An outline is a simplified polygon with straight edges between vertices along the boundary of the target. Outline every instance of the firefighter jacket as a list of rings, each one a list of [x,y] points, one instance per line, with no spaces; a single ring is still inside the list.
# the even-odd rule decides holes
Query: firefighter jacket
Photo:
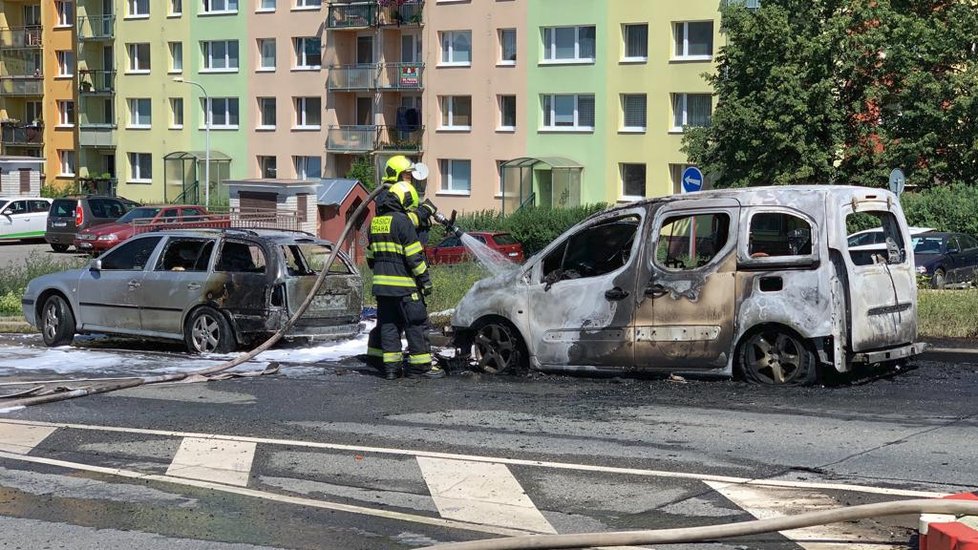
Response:
[[[366,254],[368,265],[373,272],[373,282],[372,293],[376,296],[404,296],[431,288],[431,283],[421,244],[414,226],[395,195],[384,192],[377,198],[377,212],[370,225],[369,244]]]

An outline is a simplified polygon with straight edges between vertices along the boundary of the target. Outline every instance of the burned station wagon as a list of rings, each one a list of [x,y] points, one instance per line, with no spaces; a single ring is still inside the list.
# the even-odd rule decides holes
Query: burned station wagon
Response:
[[[825,368],[845,373],[858,363],[873,364],[905,360],[923,349],[916,342],[916,284],[909,232],[897,197],[885,190],[842,186],[789,186],[703,192],[637,202],[602,212],[575,226],[518,269],[480,282],[463,298],[451,319],[457,351],[491,373],[527,369],[596,371],[660,371],[670,373],[742,374],[749,381],[770,384],[812,384]],[[880,227],[886,246],[872,250],[849,250],[847,236],[853,228]]]
[[[101,333],[183,340],[192,352],[228,352],[240,345],[248,345],[280,329],[308,295],[334,244],[303,233],[245,229],[205,230],[156,231],[139,235],[108,251],[84,268],[42,276],[30,281],[23,298],[23,312],[28,322],[40,329],[46,346],[69,344],[76,333]],[[336,338],[353,336],[358,332],[362,302],[361,277],[348,256],[341,252],[331,266],[322,288],[287,337]]]

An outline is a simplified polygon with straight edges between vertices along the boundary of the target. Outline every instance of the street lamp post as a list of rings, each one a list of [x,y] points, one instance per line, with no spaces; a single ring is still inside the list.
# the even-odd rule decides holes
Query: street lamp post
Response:
[[[176,82],[189,84],[197,86],[204,95],[205,103],[204,115],[205,121],[205,168],[204,172],[205,186],[205,207],[209,208],[209,193],[210,181],[209,177],[210,167],[210,130],[211,124],[210,113],[211,107],[209,97],[205,89],[200,83],[193,81],[184,79],[181,77],[176,77],[172,79]]]

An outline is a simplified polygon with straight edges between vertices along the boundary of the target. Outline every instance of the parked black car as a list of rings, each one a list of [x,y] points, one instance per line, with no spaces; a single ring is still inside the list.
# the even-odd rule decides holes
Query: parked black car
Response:
[[[965,285],[974,281],[978,272],[978,240],[966,234],[933,231],[916,235],[912,238],[914,250],[915,263],[918,274],[930,277],[932,287],[943,288],[947,285]]]
[[[56,252],[65,252],[73,243],[76,233],[93,226],[113,222],[127,212],[131,207],[127,199],[105,196],[76,196],[54,199],[49,212],[44,238]]]

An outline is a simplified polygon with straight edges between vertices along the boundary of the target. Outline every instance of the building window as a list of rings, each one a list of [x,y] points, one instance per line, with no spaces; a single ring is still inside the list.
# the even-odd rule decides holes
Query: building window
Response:
[[[441,65],[450,65],[467,66],[471,65],[471,31],[448,31],[440,33],[441,47]]]
[[[269,179],[273,179],[277,178],[277,156],[258,156],[259,173],[261,178]]]
[[[276,0],[259,0],[259,6],[257,11],[267,12],[275,11],[276,7]]]
[[[74,101],[68,100],[66,101],[58,101],[59,119],[59,126],[64,127],[71,127],[75,125],[76,118],[75,113],[75,106]]]
[[[213,71],[237,71],[239,66],[238,45],[238,40],[222,40],[218,41],[205,41],[201,42],[204,61],[204,70]]]
[[[68,1],[55,1],[58,17],[57,27],[72,27],[74,24],[74,16],[73,3]]]
[[[594,131],[594,95],[553,94],[541,96],[543,113],[543,129],[552,130],[560,129],[573,130]]]
[[[624,52],[623,61],[642,62],[647,61],[648,55],[648,24],[629,24],[623,25],[623,30]]]
[[[440,129],[463,130],[471,130],[471,96],[443,96],[440,98],[441,112],[442,116]]]
[[[499,95],[499,101],[500,121],[498,130],[510,131],[514,131],[516,127],[516,95]]]
[[[647,98],[646,94],[622,94],[621,99],[623,118],[622,130],[628,132],[645,132],[647,124]]]
[[[128,104],[130,113],[128,127],[133,128],[147,128],[151,127],[152,114],[151,111],[151,99],[147,98],[133,98],[128,100]]]
[[[212,14],[230,14],[237,13],[238,7],[238,0],[203,0],[203,13]]]
[[[60,77],[72,77],[75,72],[75,56],[73,51],[67,50],[56,52],[59,70],[58,75]]]
[[[205,108],[207,118],[212,128],[227,129],[237,129],[239,122],[239,109],[238,98],[210,98],[210,110]],[[202,106],[205,102],[202,97]]]
[[[314,37],[300,37],[294,39],[295,59],[295,69],[316,70],[321,69],[321,39]]]
[[[621,190],[621,198],[634,200],[646,197],[646,164],[628,163],[620,163],[620,173],[622,185]]]
[[[272,38],[268,38],[266,39],[258,39],[259,61],[258,71],[274,71],[276,68],[276,40]]]
[[[675,46],[675,57],[685,59],[696,59],[707,60],[712,59],[713,49],[713,21],[704,22],[680,22],[674,24]]]
[[[542,29],[544,53],[543,60],[550,62],[558,62],[593,63],[595,58],[595,26],[576,26],[574,27],[546,27]]]
[[[178,16],[182,15],[182,0],[170,0],[170,10],[169,14],[172,16]]]
[[[441,178],[441,192],[447,194],[453,194],[468,195],[471,191],[471,160],[447,159],[440,159],[439,163]]]
[[[319,8],[322,4],[322,0],[296,0],[296,9],[306,9]]]
[[[258,129],[275,129],[277,123],[276,110],[276,97],[260,97],[256,99],[258,100],[259,120]]]
[[[60,176],[71,177],[75,176],[76,170],[76,162],[75,151],[71,150],[59,150],[58,152],[60,163]]]
[[[499,65],[515,65],[517,58],[517,34],[516,29],[499,29],[500,55]]]
[[[321,160],[320,156],[293,156],[293,162],[297,179],[308,180],[320,179],[322,177]]]
[[[150,13],[150,0],[128,0],[128,17],[149,17]]]
[[[321,123],[321,97],[297,97],[295,100],[295,129],[320,129]]]
[[[132,43],[127,45],[129,60],[128,72],[133,73],[149,73],[151,69],[150,64],[150,44],[146,43]]]
[[[682,131],[684,126],[701,127],[708,127],[711,125],[712,111],[712,98],[710,94],[694,94],[678,93],[672,95],[674,121],[672,131]]]
[[[146,183],[151,182],[152,176],[152,155],[149,153],[128,153],[128,157],[130,165],[130,173],[129,182],[135,182]]]
[[[184,105],[183,98],[171,98],[169,99],[171,114],[171,123],[170,127],[174,129],[179,129],[183,127],[184,121]]]
[[[183,61],[182,42],[169,42],[168,44],[170,56],[170,73],[180,73],[183,69]]]

